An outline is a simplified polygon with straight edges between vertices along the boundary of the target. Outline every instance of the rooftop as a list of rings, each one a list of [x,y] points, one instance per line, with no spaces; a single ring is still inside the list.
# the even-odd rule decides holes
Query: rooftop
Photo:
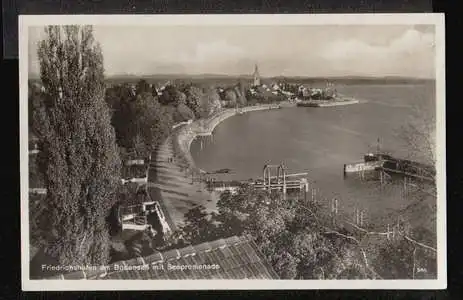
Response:
[[[100,267],[95,270],[79,271],[62,275],[58,275],[47,279],[82,279],[105,280],[124,279],[129,280],[174,279],[280,279],[274,271],[259,254],[256,246],[250,236],[233,237],[217,240],[179,249],[175,249],[141,258],[118,262],[109,266],[102,272]],[[178,268],[168,268],[169,264]],[[183,270],[179,266],[185,266]],[[196,269],[188,269],[189,266]]]

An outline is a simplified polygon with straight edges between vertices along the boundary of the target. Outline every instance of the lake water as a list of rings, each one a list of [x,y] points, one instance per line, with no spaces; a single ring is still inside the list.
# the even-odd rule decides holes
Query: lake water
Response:
[[[408,206],[406,201],[401,197],[401,186],[393,186],[379,190],[379,185],[374,182],[362,182],[356,178],[345,180],[343,176],[343,164],[362,160],[364,153],[375,150],[379,138],[383,149],[403,158],[408,154],[403,141],[399,134],[400,128],[410,122],[410,115],[415,107],[427,114],[435,114],[435,88],[433,84],[421,85],[385,85],[345,86],[336,88],[340,93],[369,101],[361,104],[324,108],[285,108],[279,110],[256,112],[230,118],[219,125],[215,130],[212,138],[199,138],[194,141],[191,148],[192,154],[197,166],[204,170],[212,171],[224,168],[231,168],[234,174],[226,175],[226,179],[245,179],[261,177],[264,164],[277,164],[283,162],[287,167],[289,173],[308,172],[308,176],[327,197],[336,195],[341,198],[340,209],[348,212],[359,206],[367,211],[367,218],[375,218]]]

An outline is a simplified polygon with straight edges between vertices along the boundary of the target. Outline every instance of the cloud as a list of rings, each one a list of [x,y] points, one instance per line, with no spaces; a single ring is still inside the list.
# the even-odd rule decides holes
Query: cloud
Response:
[[[174,59],[178,62],[198,64],[203,63],[214,61],[224,61],[237,59],[243,57],[245,53],[243,49],[237,46],[233,45],[228,42],[224,40],[215,40],[217,41],[205,42],[201,42],[196,44],[192,51],[185,51],[178,53]],[[170,55],[172,59],[173,58],[171,53]]]
[[[397,55],[407,54],[415,52],[428,51],[433,48],[434,38],[432,33],[421,32],[415,29],[409,29],[396,39],[392,40],[389,44],[379,46],[370,44],[364,41],[352,39],[334,41],[327,46],[322,53],[322,56],[328,59],[349,59],[358,58],[362,60],[373,57],[379,59]]]
[[[374,74],[407,76],[416,77],[424,77],[429,78],[434,77],[434,59],[435,55],[434,50],[434,37],[433,33],[419,31],[415,29],[409,29],[395,39],[389,41],[389,43],[381,45],[375,45],[359,39],[340,39],[327,44],[327,46],[322,49],[321,56],[328,61],[332,69],[344,72],[349,72],[353,75],[370,75]]]

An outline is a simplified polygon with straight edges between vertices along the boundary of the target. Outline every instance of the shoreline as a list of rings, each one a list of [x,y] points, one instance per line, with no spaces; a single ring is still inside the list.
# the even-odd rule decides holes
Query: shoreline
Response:
[[[192,142],[199,136],[208,136],[212,135],[215,128],[221,123],[231,117],[239,115],[236,109],[232,108],[228,108],[207,119],[200,119],[182,127],[174,134],[174,140],[178,145],[178,149],[180,153],[175,153],[182,157],[188,170],[193,173],[205,173],[205,171],[197,167],[193,158],[190,150]],[[256,111],[279,109],[280,105],[266,105],[244,107],[240,109],[241,113],[246,113]]]
[[[255,111],[260,111],[280,108],[280,105],[261,105],[259,106],[252,106],[243,108],[238,111],[235,109],[225,109],[206,119],[202,119],[191,122],[182,124],[175,128],[171,135],[169,135],[156,152],[156,157],[152,164],[154,171],[155,177],[148,182],[148,186],[153,196],[159,203],[164,214],[167,224],[171,231],[175,231],[183,225],[185,221],[185,215],[193,208],[203,206],[209,213],[217,210],[216,206],[219,196],[216,192],[208,192],[205,188],[205,184],[197,179],[199,174],[205,172],[197,168],[190,151],[191,144],[196,137],[201,136],[207,136],[212,134],[215,127],[225,120],[233,116],[243,113]],[[173,157],[175,161],[168,161]]]

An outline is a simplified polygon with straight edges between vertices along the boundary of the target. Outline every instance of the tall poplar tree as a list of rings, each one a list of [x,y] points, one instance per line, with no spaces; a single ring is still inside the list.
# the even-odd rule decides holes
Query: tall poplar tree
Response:
[[[40,163],[45,179],[45,184],[48,191],[44,212],[48,221],[44,231],[49,233],[46,239],[46,252],[56,258],[60,264],[71,265],[80,265],[85,264],[100,265],[108,262],[109,250],[109,236],[106,218],[116,200],[114,193],[120,178],[120,160],[115,141],[115,134],[111,122],[109,109],[104,99],[105,88],[104,83],[103,57],[100,47],[94,38],[92,26],[48,26],[45,30],[46,38],[39,43],[38,54],[40,65],[40,76],[44,88],[42,104],[34,113],[34,127],[38,133],[42,149]]]

